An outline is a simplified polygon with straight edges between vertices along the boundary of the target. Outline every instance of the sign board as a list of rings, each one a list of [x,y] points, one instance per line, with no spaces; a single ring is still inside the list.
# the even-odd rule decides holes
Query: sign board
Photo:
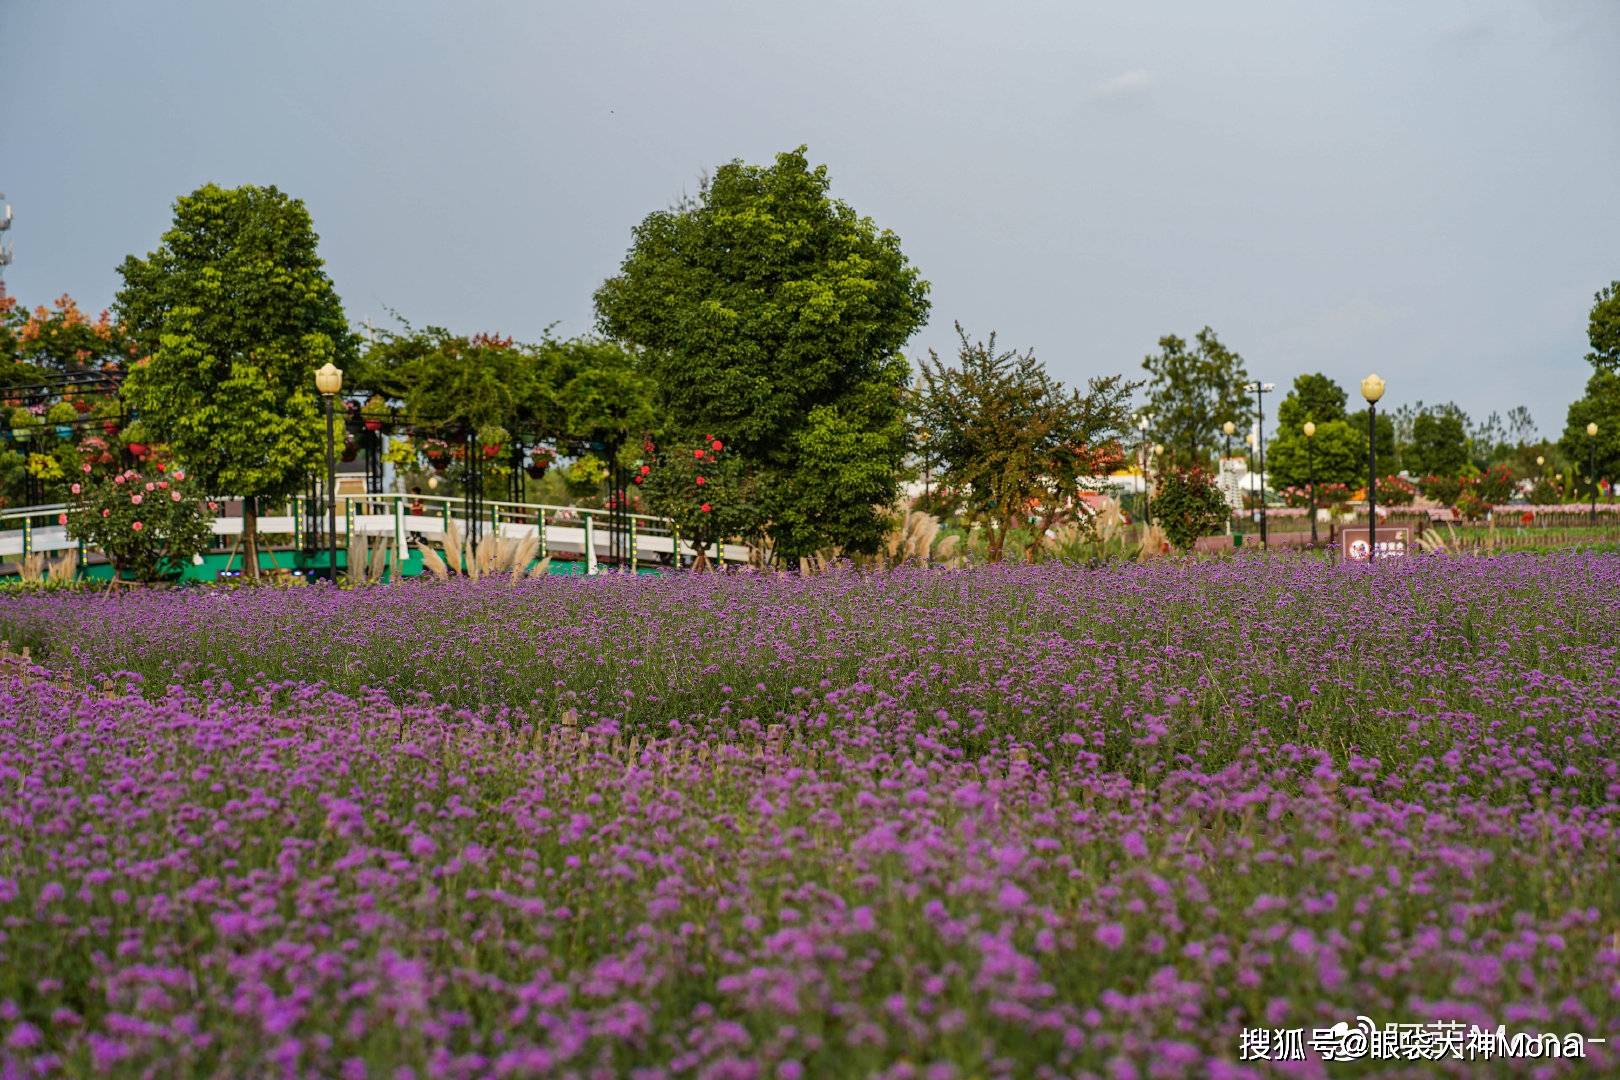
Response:
[[[1377,561],[1394,558],[1401,558],[1413,553],[1412,544],[1412,531],[1405,527],[1395,528],[1377,528],[1375,540],[1377,547],[1375,555]],[[1368,529],[1347,525],[1340,534],[1342,559],[1347,562],[1367,562],[1369,557],[1369,544]]]

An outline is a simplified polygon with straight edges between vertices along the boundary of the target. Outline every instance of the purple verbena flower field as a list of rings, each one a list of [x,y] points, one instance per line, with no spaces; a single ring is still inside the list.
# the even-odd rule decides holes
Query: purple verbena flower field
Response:
[[[794,577],[743,574],[267,590],[0,596],[0,633],[43,665],[0,675],[0,1061],[5,1075],[928,1077],[1369,1075],[1311,1060],[1284,1066],[1238,1060],[1242,1029],[1323,1026],[1360,1016],[1608,1036],[1584,1061],[1386,1064],[1378,1075],[1616,1075],[1620,1009],[1620,558],[1565,555],[1414,559],[1369,570],[1278,558],[1079,569],[1049,566]]]

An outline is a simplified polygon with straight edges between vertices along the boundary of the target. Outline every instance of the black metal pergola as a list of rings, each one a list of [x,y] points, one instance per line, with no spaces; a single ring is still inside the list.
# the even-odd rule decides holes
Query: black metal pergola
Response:
[[[395,407],[386,419],[361,413],[359,395],[345,399],[345,431],[355,436],[365,457],[366,493],[381,494],[383,481],[382,454],[385,434],[398,434],[438,440],[461,449],[461,473],[462,499],[470,543],[477,544],[482,538],[487,502],[485,490],[486,453],[473,426],[466,424],[447,424],[413,418]],[[619,462],[620,445],[582,437],[561,435],[537,427],[508,432],[509,445],[507,495],[511,502],[523,501],[526,454],[535,447],[548,446],[571,457],[594,451],[608,460],[609,499],[606,520],[609,531],[608,562],[613,565],[631,565],[635,556],[630,541],[630,512],[627,499],[632,473]],[[321,532],[324,510],[319,473],[310,473],[305,491],[310,503],[304,549],[311,552],[321,550]]]

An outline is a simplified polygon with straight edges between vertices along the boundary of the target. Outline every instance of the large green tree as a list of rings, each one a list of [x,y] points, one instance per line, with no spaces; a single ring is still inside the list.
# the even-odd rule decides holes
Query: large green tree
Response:
[[[1288,394],[1278,403],[1278,428],[1267,444],[1266,463],[1269,482],[1278,487],[1304,486],[1313,474],[1317,483],[1353,483],[1366,478],[1366,427],[1356,428],[1347,421],[1345,390],[1327,375],[1316,373],[1297,376]],[[1315,434],[1308,445],[1303,429],[1306,422],[1315,423]],[[1386,471],[1394,463],[1384,462]]]
[[[1165,446],[1172,465],[1205,467],[1222,442],[1222,425],[1229,420],[1244,430],[1254,414],[1251,396],[1245,388],[1249,381],[1241,356],[1222,344],[1214,330],[1206,326],[1196,334],[1191,344],[1173,334],[1159,338],[1159,352],[1145,357],[1142,364],[1148,375],[1150,433]]]
[[[987,342],[973,342],[958,323],[959,349],[956,366],[948,368],[933,351],[922,365],[923,380],[918,403],[919,418],[930,433],[930,449],[939,482],[959,492],[972,519],[986,528],[991,562],[1001,560],[1007,537],[1018,527],[1033,523],[1033,541],[1025,555],[1031,558],[1043,532],[1072,510],[1080,479],[1105,474],[1120,463],[1130,396],[1139,385],[1115,376],[1092,379],[1084,395],[1052,378],[1032,352],[998,351],[994,333]]]
[[[1587,358],[1598,369],[1612,373],[1620,372],[1620,281],[1615,281],[1598,292],[1595,296],[1589,319],[1588,334],[1591,350]]]
[[[903,395],[911,369],[899,350],[928,316],[927,285],[904,255],[897,237],[830,195],[827,169],[810,166],[803,146],[763,167],[734,161],[719,168],[694,199],[649,215],[638,226],[620,271],[595,293],[599,327],[606,335],[636,347],[658,393],[661,429],[678,437],[713,433],[753,470],[758,511],[780,557],[796,558],[833,545],[855,552],[875,550],[886,528],[884,509],[895,500],[904,471],[908,438]]]
[[[1580,489],[1589,495],[1594,463],[1597,478],[1612,481],[1620,477],[1620,371],[1598,368],[1590,377],[1583,397],[1571,403],[1568,410],[1566,426],[1557,446],[1564,460],[1572,464],[1576,474],[1582,478]],[[1587,436],[1587,423],[1597,423],[1598,430],[1595,437]]]
[[[1277,438],[1281,439],[1284,433],[1300,427],[1308,420],[1319,425],[1332,421],[1346,419],[1347,392],[1335,381],[1323,373],[1298,375],[1289,392],[1278,405],[1277,416],[1279,431]]]
[[[1466,423],[1456,412],[1435,409],[1420,412],[1413,421],[1411,445],[1404,450],[1402,457],[1407,469],[1416,477],[1436,476],[1445,478],[1458,477],[1469,463]]]
[[[281,498],[296,491],[320,455],[322,432],[313,373],[327,361],[348,367],[358,347],[317,249],[317,237],[304,204],[272,187],[246,186],[229,190],[211,183],[176,201],[173,225],[145,258],[128,257],[120,267],[123,282],[114,308],[140,356],[124,388],[145,427],[194,473],[206,491],[245,496],[244,537],[248,573],[257,574],[256,498]]]
[[[1377,454],[1376,464],[1380,477],[1394,474],[1406,468],[1402,453],[1403,447],[1399,437],[1399,421],[1383,409],[1376,413],[1374,436]],[[1361,434],[1363,447],[1365,447],[1368,428],[1368,415],[1366,406],[1347,415],[1346,419],[1352,429]]]

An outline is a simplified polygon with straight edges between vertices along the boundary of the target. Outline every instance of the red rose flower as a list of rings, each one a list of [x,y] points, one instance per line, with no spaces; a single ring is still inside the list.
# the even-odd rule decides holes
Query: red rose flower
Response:
[[[703,502],[700,507],[701,511],[707,513],[711,511],[711,504],[707,502]]]
[[[695,479],[696,484],[702,485],[706,482],[704,476],[698,475]]]
[[[719,453],[723,448],[722,442],[718,440],[712,440],[711,445],[712,450]]]

